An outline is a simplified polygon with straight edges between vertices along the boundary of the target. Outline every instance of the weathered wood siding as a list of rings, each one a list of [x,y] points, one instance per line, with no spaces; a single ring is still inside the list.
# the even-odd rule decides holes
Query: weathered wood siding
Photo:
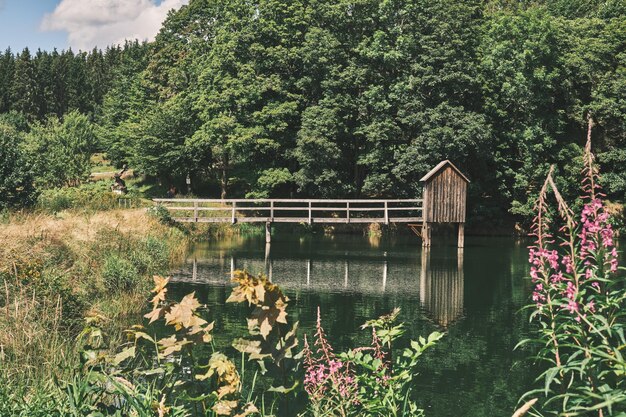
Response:
[[[467,183],[452,167],[447,166],[430,178],[424,185],[424,219],[426,222],[447,223],[464,223],[466,218],[466,209]]]

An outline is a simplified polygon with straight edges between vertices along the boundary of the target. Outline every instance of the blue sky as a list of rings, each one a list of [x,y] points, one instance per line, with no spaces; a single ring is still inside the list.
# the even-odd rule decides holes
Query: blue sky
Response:
[[[40,30],[40,25],[44,14],[53,12],[60,0],[0,0],[0,49],[5,50],[8,46],[15,51],[21,51],[24,47],[28,47],[34,50],[38,48],[50,50],[55,47],[62,49],[68,47],[67,40],[67,35],[64,31],[44,32]]]
[[[0,50],[4,51],[8,46],[16,53],[27,47],[34,51],[40,48],[44,50],[60,49],[90,50],[94,47],[103,48],[111,44],[122,43],[126,39],[152,40],[158,31],[169,10],[181,8],[189,0],[0,0]]]

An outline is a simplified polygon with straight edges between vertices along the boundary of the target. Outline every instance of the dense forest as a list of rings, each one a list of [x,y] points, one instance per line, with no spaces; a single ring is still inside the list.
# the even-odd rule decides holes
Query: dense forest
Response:
[[[90,152],[105,152],[111,160],[166,183],[179,184],[190,174],[194,193],[201,196],[258,197],[298,196],[317,197],[414,197],[420,193],[420,177],[442,159],[450,159],[470,177],[471,218],[502,219],[508,214],[523,218],[529,216],[539,180],[544,178],[550,164],[556,164],[562,191],[575,195],[588,116],[594,120],[594,142],[609,199],[622,202],[626,194],[626,3],[622,0],[540,0],[536,1],[412,0],[191,0],[189,5],[170,13],[154,43],[132,43],[89,52],[7,51],[0,58],[0,207],[27,204],[40,187],[75,185],[87,177]]]

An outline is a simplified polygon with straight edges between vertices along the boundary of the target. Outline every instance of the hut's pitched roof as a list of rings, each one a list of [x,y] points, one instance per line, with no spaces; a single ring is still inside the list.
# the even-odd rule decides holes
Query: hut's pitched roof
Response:
[[[428,181],[429,179],[442,169],[443,169],[444,166],[448,165],[462,177],[465,181],[469,183],[470,182],[468,178],[451,162],[449,160],[445,160],[441,162],[430,171],[423,177],[419,180],[422,182]]]

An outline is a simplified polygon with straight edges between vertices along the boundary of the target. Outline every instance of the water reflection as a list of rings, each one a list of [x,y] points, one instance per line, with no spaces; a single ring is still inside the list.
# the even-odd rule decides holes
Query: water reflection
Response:
[[[464,285],[463,258],[464,254],[463,248],[458,250],[457,259],[457,268],[452,268],[447,264],[431,262],[431,249],[424,249],[421,255],[420,294],[420,302],[422,306],[432,317],[437,323],[443,327],[447,327],[463,315]]]
[[[233,270],[246,268],[253,273],[264,272],[290,295],[290,318],[300,323],[301,334],[311,334],[316,327],[317,307],[321,307],[325,327],[337,352],[369,343],[369,334],[359,328],[366,321],[400,307],[407,338],[415,340],[435,330],[445,330],[447,336],[420,362],[420,377],[414,382],[417,399],[431,417],[465,416],[488,417],[512,414],[520,395],[528,389],[535,375],[525,363],[517,364],[527,353],[513,350],[524,337],[528,320],[519,310],[529,296],[527,252],[525,243],[508,239],[468,238],[464,251],[458,253],[455,240],[423,252],[419,240],[412,236],[371,240],[361,236],[276,236],[271,246],[265,246],[264,235],[257,238],[236,238],[197,245],[189,254],[187,262],[175,272],[170,294],[176,300],[195,290],[200,302],[208,306],[206,320],[215,321],[216,346],[227,346],[247,329],[246,318],[249,311],[241,306],[225,305],[230,292],[230,275]]]
[[[332,258],[317,255],[283,257],[280,253],[272,257],[272,246],[267,243],[262,257],[256,252],[221,249],[212,252],[210,257],[205,253],[194,253],[183,267],[174,273],[174,281],[189,284],[230,285],[230,278],[236,269],[246,269],[254,273],[262,271],[273,281],[286,290],[293,290],[358,293],[373,295],[396,294],[413,297],[431,319],[444,328],[463,316],[464,296],[463,249],[458,250],[455,262],[451,262],[450,256],[432,256],[431,249],[421,249],[421,257],[414,254],[408,259],[395,253],[391,257],[385,250],[376,256],[350,251],[334,253]]]

